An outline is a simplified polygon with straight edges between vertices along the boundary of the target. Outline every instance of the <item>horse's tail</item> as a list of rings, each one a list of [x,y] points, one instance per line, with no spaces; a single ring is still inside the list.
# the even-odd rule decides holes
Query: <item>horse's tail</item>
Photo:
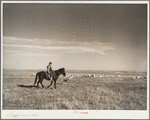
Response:
[[[38,74],[36,74],[34,85],[36,84],[37,80]]]

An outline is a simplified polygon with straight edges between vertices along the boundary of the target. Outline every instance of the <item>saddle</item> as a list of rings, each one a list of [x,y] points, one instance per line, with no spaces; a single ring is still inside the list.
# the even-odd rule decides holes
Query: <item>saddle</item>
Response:
[[[50,80],[50,78],[49,75],[50,77],[49,73],[46,72],[46,79],[49,80]]]

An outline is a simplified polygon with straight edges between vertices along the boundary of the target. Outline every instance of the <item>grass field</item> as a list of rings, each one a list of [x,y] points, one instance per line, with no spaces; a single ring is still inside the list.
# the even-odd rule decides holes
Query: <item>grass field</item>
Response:
[[[127,77],[89,77],[85,78],[79,76],[89,71],[66,71],[66,75],[76,74],[80,75],[73,78],[65,84],[62,80],[62,75],[57,81],[56,90],[52,89],[54,85],[47,89],[46,88],[51,82],[44,80],[43,83],[45,87],[43,89],[41,85],[39,88],[32,86],[34,82],[35,76],[32,76],[32,74],[38,72],[34,70],[4,70],[3,73],[3,104],[2,108],[5,110],[32,110],[37,109],[44,110],[42,109],[53,110],[58,110],[67,109],[72,110],[70,109],[78,110],[82,109],[83,110],[147,110],[147,79],[135,79]],[[132,74],[137,75],[142,75],[147,73],[125,72],[121,73],[128,75]],[[90,70],[89,73],[96,73],[96,75],[103,74],[99,71],[95,72]],[[109,72],[105,71],[105,74],[116,74],[113,72]]]

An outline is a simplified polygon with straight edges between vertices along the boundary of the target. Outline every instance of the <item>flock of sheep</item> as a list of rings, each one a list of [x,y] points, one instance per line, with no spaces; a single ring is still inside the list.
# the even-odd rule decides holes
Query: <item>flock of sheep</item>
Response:
[[[99,75],[91,74],[86,74],[81,76],[82,77],[129,77],[134,79],[138,79],[142,78],[143,79],[147,79],[147,76],[142,75],[144,76],[130,76],[116,75],[107,75],[103,74]],[[79,75],[71,75],[69,76],[65,77],[64,76],[63,81],[67,82],[66,81],[70,80],[74,77],[79,77]]]
[[[91,74],[86,74],[81,76],[77,75],[70,75],[63,78],[62,80],[65,81],[66,84],[66,81],[70,80],[75,77],[129,77],[135,79],[141,79],[139,78],[147,79],[147,76],[142,75],[144,76],[130,76],[116,75],[107,75],[103,74],[99,75]],[[32,76],[35,76],[37,74],[33,73]]]

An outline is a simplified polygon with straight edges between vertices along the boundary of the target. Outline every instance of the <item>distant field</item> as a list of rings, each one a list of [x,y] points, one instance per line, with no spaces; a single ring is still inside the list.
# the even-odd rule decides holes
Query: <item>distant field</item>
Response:
[[[66,75],[79,75],[73,78],[65,84],[62,80],[62,75],[57,81],[57,88],[55,91],[53,88],[53,84],[50,88],[46,89],[47,86],[50,84],[49,81],[44,80],[43,83],[45,88],[40,87],[41,88],[34,87],[32,86],[34,82],[35,76],[32,76],[32,74],[38,72],[37,70],[24,70],[26,71],[20,70],[3,70],[3,110],[28,110],[37,109],[58,110],[67,109],[72,110],[70,109],[78,110],[82,109],[83,110],[147,110],[147,79],[139,78],[141,79],[135,79],[127,77],[85,77],[81,77],[82,75],[87,74],[95,74],[98,76],[101,74],[116,75],[120,74],[125,75],[146,75],[146,73],[131,72],[127,72],[105,71],[66,71]]]

